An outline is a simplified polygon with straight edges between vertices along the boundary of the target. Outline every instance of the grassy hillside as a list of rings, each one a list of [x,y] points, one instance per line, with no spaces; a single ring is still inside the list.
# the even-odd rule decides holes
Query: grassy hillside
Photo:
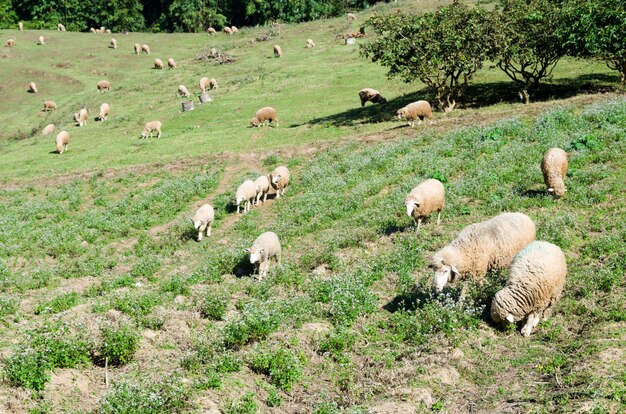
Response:
[[[4,31],[1,37],[16,36],[18,47],[4,51],[0,95],[2,110],[0,213],[0,413],[271,413],[572,412],[621,413],[626,411],[626,246],[626,101],[621,93],[576,94],[615,86],[617,78],[600,64],[566,60],[555,71],[555,78],[537,102],[527,106],[515,103],[513,89],[496,70],[484,69],[469,92],[467,106],[450,114],[435,114],[436,125],[407,129],[392,118],[398,106],[424,95],[421,85],[409,86],[385,79],[384,70],[359,58],[357,49],[341,45],[333,35],[355,29],[341,19],[281,27],[277,40],[249,43],[268,28],[243,30],[239,36],[116,34],[120,50],[107,49],[108,36],[53,32],[45,48],[33,44],[39,33]],[[488,315],[491,298],[505,283],[507,271],[489,273],[485,285],[452,284],[440,295],[433,293],[429,257],[467,226],[505,211],[522,211],[537,223],[537,238],[560,245],[567,257],[569,272],[563,298],[530,338],[523,338],[515,327],[494,327]],[[267,173],[280,164],[290,167],[293,182],[284,197],[267,201],[247,215],[236,215],[232,194],[243,180]],[[441,227],[430,221],[417,234],[401,203],[410,189],[428,176],[440,179],[447,190]],[[276,231],[283,245],[283,259],[262,282],[254,278],[244,249],[263,231]],[[558,202],[546,196],[539,164],[545,149],[557,146],[571,154],[566,196]],[[221,83],[213,103],[189,113],[179,113],[178,83],[197,90],[197,80],[206,74]],[[213,235],[198,243],[188,217],[205,201],[217,208]],[[114,110],[109,120],[79,128],[71,123],[71,113],[86,102],[93,118],[104,99]],[[33,132],[54,120],[72,133],[69,152],[52,155],[53,139]],[[279,128],[248,129],[247,122],[257,108],[269,104],[279,109]],[[357,91],[364,86],[377,87],[391,100],[387,105],[359,108]],[[219,66],[194,60],[202,48],[217,47],[239,60]],[[163,139],[138,140],[145,120],[162,119]],[[152,60],[172,56],[180,63],[175,71],[151,70]],[[39,112],[42,99],[56,99],[60,110],[49,115]],[[38,81],[39,95],[27,94],[24,88],[34,75],[57,82]],[[132,55],[134,41],[150,43],[153,55]],[[94,84],[105,77],[115,89],[99,95]],[[283,45],[284,58],[271,58],[274,43]],[[407,1],[385,6],[412,8],[425,3]],[[317,42],[314,50],[303,48],[308,37]]]

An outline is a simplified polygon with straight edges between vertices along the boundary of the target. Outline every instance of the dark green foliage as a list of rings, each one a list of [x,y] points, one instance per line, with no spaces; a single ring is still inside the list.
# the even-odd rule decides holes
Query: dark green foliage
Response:
[[[220,290],[211,290],[206,292],[203,296],[198,299],[200,312],[206,318],[214,320],[222,320],[226,312],[226,310],[230,301],[230,296],[226,291]]]
[[[43,304],[38,305],[35,310],[35,314],[52,314],[62,312],[73,307],[77,305],[79,301],[79,297],[77,293],[68,293],[60,295],[48,302]]]
[[[45,383],[49,381],[50,377],[49,371],[54,368],[40,353],[30,350],[24,350],[24,351],[16,353],[3,361],[3,373],[8,382],[13,386],[18,386],[38,391],[43,390]]]
[[[303,357],[298,355],[289,349],[283,349],[281,348],[274,351],[265,350],[261,351],[254,355],[251,364],[251,368],[256,372],[269,376],[271,383],[283,390],[290,391],[294,383],[298,381],[302,375],[302,371]]]
[[[125,323],[121,323],[116,325],[102,325],[100,329],[101,337],[101,342],[97,348],[96,356],[100,364],[104,365],[107,358],[110,365],[124,365],[131,361],[139,345],[140,336],[136,328]]]

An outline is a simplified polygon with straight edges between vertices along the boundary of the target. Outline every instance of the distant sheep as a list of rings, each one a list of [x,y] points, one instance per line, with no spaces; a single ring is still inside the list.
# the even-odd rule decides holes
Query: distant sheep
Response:
[[[216,31],[213,27],[209,27],[207,30],[207,32],[211,35],[215,34],[216,32]]]
[[[313,40],[311,39],[307,39],[306,46],[306,48],[311,48],[315,47],[315,44]]]
[[[66,131],[62,131],[57,135],[56,140],[56,148],[58,153],[61,154],[66,151],[68,146],[69,140],[69,133]]]
[[[21,22],[18,22],[18,29],[20,32],[24,30],[24,27],[23,22],[19,21]]]
[[[414,127],[415,125],[415,120],[419,118],[418,124],[419,126],[426,117],[430,120],[430,124],[432,124],[432,109],[430,103],[426,101],[420,100],[421,101],[414,102],[404,107],[397,111],[397,116],[399,120],[406,120],[409,126]]]
[[[491,317],[497,324],[506,321],[513,323],[526,320],[521,330],[522,336],[529,336],[541,319],[545,320],[549,316],[552,306],[560,299],[567,272],[567,266],[565,257],[559,246],[543,241],[534,241],[521,250],[516,256],[510,266],[509,277],[504,288],[497,292],[491,304]]]
[[[276,199],[280,198],[280,196],[284,194],[289,183],[290,177],[290,172],[287,167],[283,166],[279,166],[272,172],[270,176],[270,180],[271,186],[275,189],[276,193]]]
[[[223,30],[225,34],[232,35],[233,33],[233,32],[231,28],[227,26],[225,26]]]
[[[137,55],[141,53],[141,45],[139,43],[135,43],[134,46],[134,51],[136,55],[137,53]]]
[[[105,121],[110,111],[110,105],[107,103],[102,103],[100,107],[99,114],[99,120],[101,121]]]
[[[232,33],[234,34],[239,32],[238,28],[236,26],[232,26],[231,29]]]
[[[352,13],[348,13],[347,16],[347,20],[348,22],[352,22],[357,20],[357,16],[356,15]]]
[[[74,120],[78,123],[79,127],[86,125],[88,117],[88,112],[86,108],[82,108],[79,112],[75,113],[74,114]]]
[[[36,82],[30,82],[28,92],[33,93],[37,93],[38,91],[37,87],[35,83]]]
[[[60,31],[65,32],[66,30],[64,25],[60,23],[57,26],[58,31]]]
[[[567,153],[563,150],[559,148],[550,148],[544,155],[541,162],[541,168],[548,193],[552,195],[556,200],[562,197],[566,191],[564,181],[568,168],[568,164]]]
[[[48,124],[42,131],[42,135],[48,135],[53,132],[54,132],[56,128],[54,124]]]
[[[433,179],[427,179],[411,190],[404,201],[406,208],[406,212],[409,217],[412,217],[416,224],[416,231],[419,231],[423,219],[429,217],[435,211],[437,211],[437,225],[439,225],[441,213],[445,205],[445,192],[443,184],[439,180]]]
[[[115,38],[112,38],[110,42],[110,47],[114,49],[117,49],[117,42]]]
[[[46,43],[45,44],[45,39],[43,35],[38,37],[39,42],[38,40],[38,45],[45,45]]]
[[[99,33],[103,34],[106,33],[105,27],[103,26],[101,26],[99,30]]]
[[[240,205],[244,202],[244,213],[250,211],[254,202],[256,195],[256,190],[255,183],[251,180],[246,180],[238,187],[235,196],[237,208],[238,215],[240,211]]]
[[[100,91],[110,91],[111,87],[110,82],[106,80],[100,80],[97,84],[97,89]]]
[[[255,185],[256,193],[255,206],[259,204],[261,198],[263,197],[263,202],[265,202],[270,188],[270,181],[268,177],[264,175],[257,178],[254,183]]]
[[[5,43],[5,47],[9,47],[10,48],[14,47],[15,43],[15,40],[11,38],[12,39],[8,39]]]
[[[96,33],[96,29],[92,27],[91,27],[89,31],[91,32],[89,33],[94,33],[94,34]]]
[[[174,59],[172,58],[168,58],[168,67],[169,69],[173,69],[177,67],[177,65]]]
[[[282,55],[282,50],[280,46],[278,45],[274,45],[273,49],[274,53],[274,57],[276,58],[280,58]]]
[[[372,102],[373,104],[377,103],[380,104],[384,104],[388,101],[380,94],[380,92],[374,89],[370,88],[365,88],[359,91],[359,95],[362,107],[364,107],[366,102]]]
[[[164,67],[164,65],[161,59],[156,58],[154,61],[154,68],[157,69],[163,69]]]
[[[107,34],[111,34],[112,33],[110,29],[106,29],[105,32]]]
[[[200,79],[199,83],[200,91],[203,92],[207,91],[209,89],[210,85],[210,79],[206,77],[204,77]]]
[[[183,84],[179,85],[178,90],[179,95],[184,97],[188,97],[190,96],[190,92],[188,90]]]
[[[216,80],[216,79],[211,78],[209,81],[209,89],[213,90],[214,89],[218,89],[218,84]]]
[[[521,213],[503,213],[488,220],[470,225],[463,229],[456,239],[433,255],[430,266],[434,271],[434,286],[437,291],[441,291],[448,282],[469,277],[481,282],[488,270],[496,270],[506,268],[517,253],[529,243],[535,240],[536,230],[534,222],[527,216]]]
[[[254,265],[258,268],[259,280],[261,280],[267,275],[269,268],[270,260],[274,258],[279,265],[280,262],[282,251],[280,242],[277,235],[272,232],[265,232],[255,239],[251,247],[247,251],[250,256],[250,263]]]
[[[250,121],[250,125],[255,127],[259,127],[266,124],[266,122],[268,126],[271,122],[274,122],[276,127],[278,126],[277,111],[272,107],[265,107],[258,110],[255,115]]]
[[[160,138],[161,136],[161,131],[162,123],[159,121],[152,121],[146,123],[143,130],[141,134],[141,138],[147,138],[152,136],[152,132],[156,130],[157,136],[155,137]]]
[[[195,213],[191,220],[194,224],[194,228],[198,231],[197,241],[200,242],[203,237],[203,233],[206,233],[207,237],[211,236],[211,231],[212,225],[214,221],[214,208],[209,204],[203,204]]]
[[[56,102],[49,100],[43,102],[44,107],[43,111],[49,111],[56,110],[57,108]]]
[[[141,47],[141,52],[149,55],[150,53],[150,47],[146,44],[142,44]]]

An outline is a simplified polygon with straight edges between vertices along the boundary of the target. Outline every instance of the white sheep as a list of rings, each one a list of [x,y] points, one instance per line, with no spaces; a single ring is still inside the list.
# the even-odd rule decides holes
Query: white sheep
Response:
[[[315,44],[313,40],[311,39],[307,39],[306,46],[306,48],[311,48],[315,47]]]
[[[231,35],[233,34],[233,32],[231,28],[227,26],[225,26],[223,30],[226,34]]]
[[[550,148],[544,155],[541,162],[541,168],[547,190],[556,200],[562,197],[566,191],[564,183],[564,179],[568,169],[568,164],[567,153],[563,150],[559,148]]]
[[[239,31],[237,27],[236,26],[232,26],[231,29],[233,34],[238,33]]]
[[[218,83],[216,79],[212,78],[209,81],[209,89],[214,90],[214,89],[218,89]]]
[[[254,198],[256,197],[256,190],[255,183],[251,180],[245,180],[237,189],[235,196],[237,208],[238,215],[240,211],[240,206],[243,201],[244,204],[244,213],[250,211],[254,202]]]
[[[112,38],[110,42],[110,47],[114,49],[117,49],[117,42],[115,38]]]
[[[544,241],[534,241],[521,250],[514,259],[510,266],[508,279],[504,288],[497,292],[491,304],[491,316],[495,323],[526,321],[521,330],[522,336],[529,336],[541,319],[545,320],[549,316],[551,308],[560,299],[567,272],[567,266],[565,256],[558,246]]]
[[[85,126],[88,118],[88,112],[86,108],[81,108],[79,112],[75,113],[74,114],[74,119],[79,125],[80,127]]]
[[[380,94],[380,92],[374,89],[370,88],[365,88],[359,91],[359,95],[362,107],[364,107],[366,102],[372,102],[373,104],[377,103],[380,104],[384,104],[388,101]]]
[[[44,136],[49,134],[53,132],[56,128],[54,124],[49,124],[43,129],[42,134]]]
[[[272,107],[265,107],[258,110],[255,115],[250,121],[250,125],[255,127],[259,127],[263,125],[268,125],[272,122],[274,122],[276,127],[278,127],[278,123],[277,114],[276,110]]]
[[[19,21],[21,22],[18,22],[18,29],[19,31],[23,31],[24,29],[24,27],[23,22]]]
[[[179,85],[178,90],[179,95],[180,95],[184,97],[188,97],[190,96],[190,92],[188,90],[183,84]]]
[[[404,107],[397,111],[397,116],[399,120],[406,120],[409,126],[414,127],[415,125],[415,120],[419,118],[418,124],[419,126],[426,117],[430,120],[429,124],[432,124],[432,109],[430,103],[426,101],[420,100],[421,101],[414,102]]]
[[[135,43],[134,46],[134,51],[136,55],[137,53],[137,55],[141,53],[141,45],[139,43]]]
[[[66,151],[68,146],[69,140],[69,133],[66,131],[62,131],[57,135],[56,140],[56,148],[58,153],[61,154]]]
[[[274,57],[276,58],[280,58],[282,55],[282,50],[280,46],[278,45],[274,45],[273,49],[274,53]]]
[[[157,139],[161,137],[161,129],[162,123],[159,121],[152,121],[146,123],[143,130],[141,134],[141,138],[147,138],[151,136],[153,131],[156,131],[157,135]]]
[[[56,110],[57,108],[57,106],[55,102],[50,100],[46,100],[45,102],[44,100],[44,107],[43,111],[49,111]]]
[[[427,179],[411,190],[404,201],[406,208],[407,215],[413,218],[416,224],[416,231],[419,231],[423,219],[429,217],[434,211],[438,211],[437,220],[437,225],[440,225],[440,216],[445,204],[445,192],[443,184],[439,180],[433,179]]]
[[[209,88],[210,79],[207,77],[202,77],[199,82],[200,91],[203,92],[207,91]]]
[[[216,31],[213,27],[209,27],[207,30],[207,32],[211,35],[215,34],[216,32]]]
[[[66,30],[64,25],[60,23],[57,26],[58,31],[60,31],[65,32]]]
[[[214,221],[214,208],[209,204],[204,204],[200,206],[191,219],[194,225],[194,227],[198,232],[197,241],[199,242],[203,239],[203,234],[205,231],[207,237],[211,236],[211,231],[212,225]]]
[[[37,93],[38,91],[37,87],[35,83],[36,82],[30,82],[28,92],[33,93]]]
[[[163,69],[164,67],[164,65],[161,59],[156,58],[154,61],[154,68],[157,69]]]
[[[99,30],[99,33],[103,34],[106,33],[105,27],[103,26],[101,26]]]
[[[275,259],[278,265],[280,262],[282,251],[280,242],[278,236],[273,232],[265,232],[255,239],[251,248],[245,250],[250,254],[250,263],[254,265],[258,268],[259,280],[262,280],[267,274],[269,269],[270,259]]]
[[[102,103],[100,107],[99,113],[99,117],[100,121],[105,121],[110,111],[110,105],[107,103]]]
[[[112,33],[111,29],[106,29],[105,32],[107,34],[111,34]]]
[[[150,53],[150,47],[146,44],[142,44],[141,47],[141,52],[149,55]]]
[[[286,188],[289,183],[290,177],[290,172],[287,167],[283,166],[278,166],[270,175],[270,182],[272,186],[276,191],[276,198],[278,199],[282,195],[284,195]]]
[[[91,27],[89,30],[91,34],[92,32],[94,35],[97,31],[95,28]]]
[[[446,284],[457,278],[462,279],[469,277],[481,282],[488,270],[504,269],[508,266],[513,258],[522,248],[535,239],[536,231],[534,222],[527,216],[521,213],[503,213],[488,220],[470,225],[463,229],[456,239],[433,255],[430,266],[434,271],[434,286],[437,291],[441,291]]]
[[[5,47],[11,48],[14,47],[15,43],[15,40],[11,38],[5,42]]]
[[[263,202],[266,201],[270,186],[270,182],[269,177],[264,175],[257,178],[254,183],[256,191],[256,200],[255,206],[259,204],[261,198],[263,197]]]
[[[356,21],[357,17],[356,15],[352,13],[348,13],[347,16],[347,21],[350,22]]]
[[[172,58],[168,58],[168,67],[169,69],[173,69],[177,67],[177,65],[174,59]]]
[[[38,40],[38,45],[45,45],[46,43],[45,44],[45,39],[43,35],[42,35],[38,37],[39,42]]]
[[[109,81],[105,80],[100,80],[97,84],[97,89],[100,91],[110,91],[111,87],[111,85]]]

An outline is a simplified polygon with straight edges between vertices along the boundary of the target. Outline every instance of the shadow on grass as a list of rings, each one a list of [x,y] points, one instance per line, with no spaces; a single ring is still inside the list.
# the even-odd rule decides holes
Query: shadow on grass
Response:
[[[432,292],[429,290],[425,290],[415,287],[414,291],[398,295],[382,307],[391,314],[401,310],[404,311],[412,311],[419,308],[422,308],[424,304],[430,302],[432,298]]]
[[[188,220],[189,226],[190,227],[186,227],[179,237],[180,241],[186,242],[187,241],[197,241],[197,237],[198,233],[196,229],[194,228],[192,223]],[[205,232],[203,240],[207,238]]]
[[[243,255],[233,268],[232,273],[234,275],[238,278],[247,277],[253,277],[255,270],[255,266],[250,263],[249,256],[247,255]]]

